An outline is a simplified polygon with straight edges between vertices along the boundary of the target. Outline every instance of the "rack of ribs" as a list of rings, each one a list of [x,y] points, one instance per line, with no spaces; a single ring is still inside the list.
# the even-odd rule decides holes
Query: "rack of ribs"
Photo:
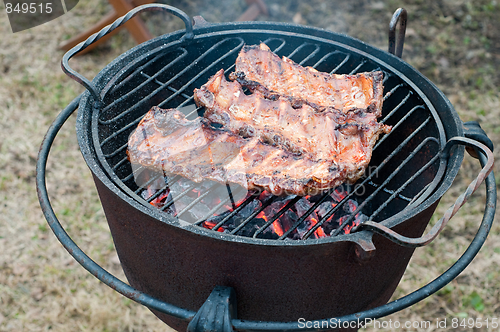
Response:
[[[282,59],[270,51],[265,44],[258,46],[245,46],[238,56],[235,72],[229,75],[231,82],[225,79],[224,70],[220,70],[198,89],[193,90],[196,105],[205,107],[204,115],[190,122],[179,111],[161,109],[155,106],[147,113],[129,139],[128,156],[131,162],[172,174],[178,174],[197,182],[208,179],[224,183],[233,182],[247,189],[260,189],[268,191],[275,195],[288,194],[305,195],[319,193],[346,182],[353,183],[362,176],[370,161],[373,148],[380,134],[389,132],[391,128],[376,121],[381,114],[382,100],[382,71],[352,75],[335,75],[319,72],[309,67],[305,68],[286,58]],[[247,86],[252,93],[247,96],[242,88]]]
[[[379,71],[349,75],[330,74],[318,71],[311,67],[302,67],[286,57],[281,58],[271,51],[267,45],[262,43],[258,46],[244,46],[240,52],[236,61],[235,72],[231,73],[229,79],[237,81],[254,92],[259,91],[269,99],[274,99],[280,96],[288,96],[292,105],[299,106],[304,103],[320,111],[326,108],[332,107],[339,111],[346,113],[356,109],[360,109],[372,113],[379,117],[381,113],[383,92],[383,73]]]
[[[129,138],[127,154],[131,163],[137,164],[169,174],[177,174],[196,182],[207,179],[223,183],[236,183],[249,190],[266,190],[275,195],[291,194],[304,195],[320,193],[330,188],[340,185],[345,177],[345,170],[339,169],[333,160],[313,160],[305,156],[298,156],[286,150],[264,143],[257,137],[245,138],[224,129],[213,128],[207,119],[201,117],[188,121],[182,113],[174,109],[162,109],[154,106],[140,122],[137,128]]]
[[[259,90],[250,95],[245,94],[240,84],[236,81],[227,81],[224,76],[224,71],[220,70],[204,85],[199,89],[195,89],[194,96],[197,105],[203,105],[206,109],[204,117],[214,123],[218,123],[228,130],[244,137],[257,137],[266,143],[291,152],[299,156],[305,156],[313,160],[328,160],[334,162],[346,177],[342,182],[346,181],[353,183],[362,176],[370,161],[372,149],[380,134],[388,132],[391,128],[378,122],[375,114],[358,109],[345,113],[329,108],[322,112],[318,112],[307,104],[303,104],[297,108],[293,108],[287,97],[279,97],[274,100],[267,100]]]

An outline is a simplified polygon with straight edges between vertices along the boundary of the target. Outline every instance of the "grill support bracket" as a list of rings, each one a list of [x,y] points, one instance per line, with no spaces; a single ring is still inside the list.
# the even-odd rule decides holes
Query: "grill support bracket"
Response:
[[[193,321],[195,316],[199,314],[193,312],[159,300],[128,285],[105,270],[84,253],[65,231],[52,208],[46,185],[46,171],[48,156],[54,140],[62,126],[77,108],[80,101],[81,95],[71,102],[56,118],[47,132],[41,145],[37,161],[36,174],[36,182],[39,201],[46,220],[57,238],[75,260],[102,282],[126,297],[150,308],[167,314],[185,321]],[[399,299],[375,308],[340,317],[328,319],[339,323],[360,321],[369,318],[380,318],[404,309],[428,297],[438,291],[456,277],[470,264],[485,242],[491,228],[495,215],[497,195],[495,178],[492,171],[485,179],[486,187],[486,202],[484,214],[478,230],[474,238],[462,256],[445,272],[421,288]],[[226,317],[235,317],[227,321],[224,317],[225,323],[219,326],[230,326],[230,332],[233,328],[243,331],[302,331],[295,322],[270,322],[241,320],[236,318],[235,296],[231,295],[232,288],[214,291],[213,296],[218,297],[224,307],[228,308]],[[479,160],[483,168],[488,163],[485,155],[479,154]]]
[[[187,332],[202,332],[209,331],[232,332],[234,331],[231,323],[232,318],[236,316],[236,293],[232,287],[216,286],[206,301],[201,307],[188,325]]]
[[[47,158],[53,141],[59,130],[67,119],[77,108],[81,96],[75,99],[58,117],[50,128],[41,146],[37,166],[37,187],[41,207],[50,226],[59,240],[72,256],[85,268],[100,280],[121,294],[151,309],[178,319],[183,322],[189,322],[188,331],[231,331],[235,330],[248,331],[302,331],[296,322],[290,321],[284,322],[278,321],[255,321],[238,319],[236,313],[236,299],[235,290],[229,287],[216,287],[200,309],[196,312],[173,305],[138,290],[113,276],[93,261],[72,241],[59,222],[51,206],[49,199],[45,182]],[[454,278],[470,263],[481,247],[487,236],[493,221],[496,202],[496,187],[492,171],[486,178],[486,186],[487,196],[484,217],[475,237],[462,257],[445,272],[434,280],[416,291],[397,300],[371,309],[335,318],[328,319],[329,321],[344,322],[353,322],[368,318],[379,318],[403,309],[431,295],[447,284]],[[100,100],[107,94],[99,92],[94,84],[80,76],[74,76],[68,65],[69,58],[83,48],[107,33],[106,29],[101,34],[95,35],[84,43],[70,51],[68,56],[63,59],[63,67],[68,74],[88,89],[95,101],[94,107],[98,109],[102,106]],[[375,251],[369,246],[358,245],[355,249],[359,261],[368,261]],[[186,34],[182,37],[183,41],[193,38],[191,25],[186,22]],[[110,27],[109,32],[132,16],[126,15],[120,22]],[[485,155],[478,154],[482,167],[487,163]],[[396,56],[402,52],[402,42],[398,42]],[[366,65],[364,59],[352,72]],[[400,20],[400,37],[404,37],[401,29],[405,24]],[[240,294],[240,303],[244,303],[244,297]],[[415,110],[421,106],[415,106]]]

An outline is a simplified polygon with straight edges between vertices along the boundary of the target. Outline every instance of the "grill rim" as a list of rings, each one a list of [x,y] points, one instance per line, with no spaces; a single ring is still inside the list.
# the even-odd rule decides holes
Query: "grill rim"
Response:
[[[319,38],[338,43],[344,48],[351,49],[357,53],[365,53],[374,61],[382,64],[394,74],[398,76],[411,86],[425,102],[433,106],[444,127],[445,141],[451,137],[447,127],[451,127],[457,131],[457,136],[463,137],[463,125],[452,105],[442,92],[431,82],[407,63],[393,55],[378,49],[352,37],[322,29],[286,23],[268,22],[231,22],[205,25],[194,29],[195,38],[205,38],[215,34],[234,33],[276,32],[286,35],[300,35],[306,38]],[[150,208],[125,193],[104,170],[97,157],[90,127],[86,124],[95,112],[95,101],[88,90],[83,93],[77,118],[77,136],[82,154],[94,176],[98,177],[100,181],[129,205],[162,222],[202,235],[226,241],[259,245],[281,246],[286,245],[311,245],[345,241],[355,242],[363,247],[366,242],[371,243],[373,232],[362,230],[350,234],[303,241],[295,241],[289,240],[279,241],[239,236],[217,232],[193,225]],[[184,29],[176,32],[160,36],[129,50],[116,58],[96,75],[92,82],[103,98],[108,90],[109,84],[117,72],[123,69],[129,58],[143,55],[159,46],[170,48],[183,45],[181,39],[184,33]],[[462,163],[464,156],[464,147],[458,147],[450,158],[443,177],[433,194],[429,196],[420,204],[407,211],[403,210],[395,215],[380,222],[390,228],[422,212],[439,200],[444,193],[449,189]],[[451,117],[453,124],[443,119],[443,115]],[[92,114],[88,114],[87,109],[93,109]]]

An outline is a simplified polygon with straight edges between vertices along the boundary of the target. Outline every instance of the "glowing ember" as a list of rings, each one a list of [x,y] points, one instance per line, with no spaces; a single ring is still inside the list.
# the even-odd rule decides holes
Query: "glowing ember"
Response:
[[[142,192],[141,196],[146,200],[150,201],[149,203],[154,206],[160,208],[167,202],[169,197],[170,191],[169,189],[165,189],[161,191],[158,195],[155,195],[156,193],[157,192],[149,187],[147,189]],[[151,200],[150,200],[152,196],[157,196]]]
[[[325,237],[327,236],[324,231],[323,228],[320,227],[316,229],[314,233],[315,234],[317,238]],[[311,218],[313,228],[318,222],[317,219],[313,218]]]
[[[281,237],[297,240],[309,238],[314,239],[324,238],[329,236],[341,226],[340,234],[350,234],[359,224],[368,218],[358,210],[358,203],[352,198],[347,198],[349,192],[346,187],[340,187],[328,194],[301,197],[293,196],[277,197],[265,191],[260,193],[241,191],[241,187],[232,187],[211,183],[196,184],[188,180],[181,178],[170,186],[159,190],[148,187],[141,192],[141,196],[152,205],[187,222],[195,223],[209,230],[220,224],[216,231],[244,236],[268,239],[277,239]]]
[[[213,229],[217,224],[214,222],[206,221],[205,220],[202,224],[203,227],[209,229]],[[224,232],[224,229],[221,227],[220,227],[216,230],[219,232]]]
[[[265,211],[261,211],[256,217],[257,218],[261,218],[265,220],[266,222],[268,221],[266,216],[264,212]]]

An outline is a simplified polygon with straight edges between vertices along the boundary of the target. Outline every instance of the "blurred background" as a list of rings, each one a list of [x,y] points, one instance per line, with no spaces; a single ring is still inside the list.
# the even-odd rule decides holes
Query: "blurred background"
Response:
[[[64,250],[47,225],[39,206],[35,186],[35,165],[39,146],[47,129],[58,113],[84,89],[66,76],[59,67],[64,52],[58,47],[66,41],[95,24],[113,9],[108,2],[100,0],[81,0],[70,12],[50,22],[15,34],[11,30],[4,5],[0,3],[0,331],[160,331],[168,328],[144,307],[120,295],[101,283],[86,271]],[[408,24],[403,59],[433,81],[449,98],[463,121],[478,121],[496,145],[500,142],[500,100],[498,87],[500,83],[500,4],[493,0],[409,0],[351,1],[329,0],[265,0],[268,11],[257,15],[255,20],[289,22],[322,28],[352,36],[386,51],[388,25],[393,12],[399,7],[408,9]],[[48,184],[55,210],[67,231],[81,248],[100,265],[125,281],[90,174],[79,152],[74,130],[75,116],[72,116],[59,135],[49,159]],[[486,243],[472,264],[457,278],[433,296],[407,309],[382,319],[402,322],[431,321],[431,328],[412,328],[411,331],[448,331],[436,327],[436,319],[469,318],[500,318],[500,226],[495,223]],[[485,199],[484,184],[434,242],[416,251],[393,298],[398,298],[428,283],[457,260],[473,238],[482,217]],[[113,59],[137,44],[125,28],[89,53],[71,60],[73,68],[91,79]],[[180,8],[190,16],[200,15],[210,22],[236,21],[250,6],[245,0],[173,0],[161,2]],[[442,200],[433,219],[435,223],[476,176],[480,168],[477,161],[467,155],[455,183]],[[157,36],[183,28],[182,20],[162,13],[147,13],[140,16],[151,35]],[[459,327],[455,331],[471,331],[466,327]],[[494,330],[484,326],[476,330]]]

